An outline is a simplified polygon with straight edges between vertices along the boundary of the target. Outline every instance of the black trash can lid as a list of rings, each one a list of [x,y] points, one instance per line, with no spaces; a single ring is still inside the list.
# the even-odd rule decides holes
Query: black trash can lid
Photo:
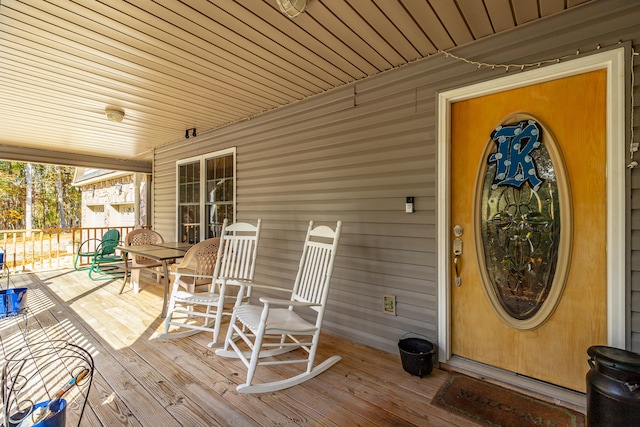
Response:
[[[620,369],[632,372],[640,372],[640,354],[635,353],[616,348],[604,346],[592,346],[587,351],[588,355],[599,363]]]

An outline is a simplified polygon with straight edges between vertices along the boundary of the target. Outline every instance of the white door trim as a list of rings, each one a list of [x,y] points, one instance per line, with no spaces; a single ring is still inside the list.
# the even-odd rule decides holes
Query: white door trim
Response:
[[[438,262],[438,324],[439,362],[447,362],[451,357],[451,299],[450,290],[451,276],[450,267],[451,263],[450,182],[450,108],[452,103],[530,85],[602,69],[607,69],[607,129],[606,133],[607,173],[607,327],[608,345],[624,349],[626,344],[625,281],[625,173],[626,166],[625,111],[625,67],[624,48],[618,48],[545,67],[509,75],[505,77],[439,93],[438,98],[437,186],[438,200],[437,212]]]

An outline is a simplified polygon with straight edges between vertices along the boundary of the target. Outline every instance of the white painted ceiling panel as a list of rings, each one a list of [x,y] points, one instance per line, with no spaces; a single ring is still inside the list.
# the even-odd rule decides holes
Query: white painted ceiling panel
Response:
[[[291,20],[280,12],[276,0],[147,0],[132,2],[117,0],[0,0],[0,145],[114,159],[149,161],[153,148],[183,139],[186,129],[197,128],[199,134],[244,119],[457,46],[587,2],[556,0],[309,0],[305,13]],[[120,123],[108,122],[103,110],[109,105],[125,110],[124,120]]]

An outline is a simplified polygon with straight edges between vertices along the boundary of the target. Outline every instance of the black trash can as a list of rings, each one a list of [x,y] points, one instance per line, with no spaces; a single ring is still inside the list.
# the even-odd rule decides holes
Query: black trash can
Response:
[[[613,426],[617,427],[630,426],[640,426],[640,354],[605,346],[591,346],[587,352],[590,357],[588,362],[591,367],[586,377],[587,385],[587,427],[602,427]]]
[[[431,373],[433,366],[433,355],[435,351],[435,345],[431,342],[424,339],[411,337],[400,339],[398,343],[403,369],[407,372],[420,378]]]

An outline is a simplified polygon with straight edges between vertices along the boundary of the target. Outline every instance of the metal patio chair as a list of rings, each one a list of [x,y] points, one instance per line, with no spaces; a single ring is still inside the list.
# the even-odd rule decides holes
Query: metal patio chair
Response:
[[[122,277],[124,273],[121,267],[124,260],[123,255],[116,253],[116,248],[120,243],[120,232],[116,229],[110,229],[104,233],[101,239],[95,238],[91,238],[86,240],[81,243],[75,256],[73,265],[75,270],[88,270],[89,277],[93,280],[107,280]],[[79,264],[81,258],[90,258],[89,266],[84,266]]]

